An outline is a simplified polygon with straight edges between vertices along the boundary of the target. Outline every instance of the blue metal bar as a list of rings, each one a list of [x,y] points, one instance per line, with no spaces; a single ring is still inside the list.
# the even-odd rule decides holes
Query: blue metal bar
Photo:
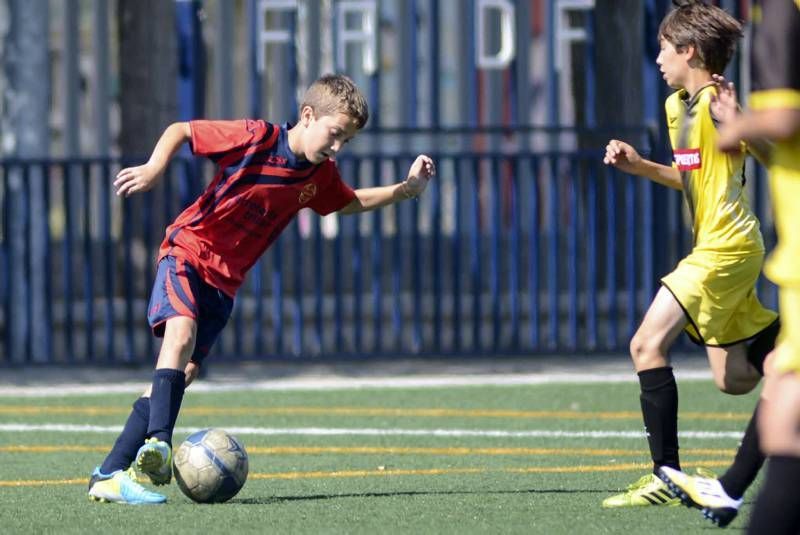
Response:
[[[405,349],[403,343],[402,333],[403,329],[402,308],[402,278],[404,262],[404,255],[402,254],[403,220],[402,214],[403,208],[402,204],[395,206],[395,230],[392,243],[392,270],[391,274],[392,286],[392,314],[393,344],[395,351],[400,351]],[[400,176],[400,161],[396,158],[392,158],[393,172],[393,176]]]
[[[43,183],[42,193],[43,197],[43,207],[46,219],[44,223],[41,227],[42,233],[41,242],[44,246],[44,252],[43,265],[44,272],[48,275],[44,277],[44,301],[48,304],[45,308],[43,321],[44,327],[41,332],[43,339],[44,352],[47,362],[54,362],[53,343],[53,314],[52,305],[53,301],[52,280],[49,274],[53,272],[51,228],[50,227],[49,216],[51,212],[50,191],[50,167],[44,164],[40,166]]]
[[[63,164],[61,168],[63,180],[64,225],[63,250],[64,312],[65,355],[67,362],[74,362],[75,354],[73,334],[75,330],[72,312],[73,304],[73,290],[72,286],[73,274],[72,247],[74,223],[72,214],[73,208],[70,198],[72,190],[71,172],[72,170],[70,164]],[[128,246],[125,262],[126,273],[128,276],[131,264],[130,249]],[[129,316],[127,323],[129,331],[132,322]],[[132,292],[131,285],[127,285],[127,293]],[[128,222],[128,218],[123,218],[124,224]],[[132,280],[127,276],[125,280]],[[129,229],[129,223],[125,228]]]
[[[104,349],[106,362],[116,360],[114,343],[115,339],[114,288],[114,275],[115,271],[114,264],[115,255],[114,242],[111,236],[111,204],[109,200],[111,196],[111,171],[109,159],[103,159],[100,168],[100,197],[105,200],[100,203],[100,224],[103,249],[104,274],[103,281],[105,299],[104,316],[104,336],[105,340]],[[170,198],[165,194],[165,200]]]
[[[595,164],[590,164],[589,169],[587,189],[587,234],[586,238],[587,264],[587,278],[586,293],[587,297],[586,318],[587,345],[590,350],[596,348],[598,343],[597,320],[597,294],[598,290],[597,281],[597,271],[598,267],[597,256],[597,177]]]
[[[500,344],[501,329],[500,308],[501,294],[500,285],[501,257],[500,253],[501,201],[499,158],[493,157],[490,161],[491,167],[490,218],[490,227],[491,231],[489,265],[490,274],[489,278],[492,313],[492,350],[497,351]]]
[[[442,348],[442,303],[443,299],[442,290],[442,270],[441,231],[442,221],[441,198],[441,183],[439,179],[433,179],[428,189],[431,203],[431,255],[432,265],[430,271],[432,277],[433,319],[433,349],[436,353],[440,353]]]
[[[548,159],[549,165],[549,192],[550,220],[548,224],[549,231],[548,248],[548,278],[549,312],[550,317],[548,346],[552,349],[558,347],[559,333],[559,279],[558,274],[559,264],[558,260],[560,255],[559,246],[559,223],[560,213],[558,209],[559,203],[559,186],[557,172],[558,161],[554,156]]]
[[[423,346],[422,315],[422,259],[420,243],[421,239],[419,224],[419,202],[416,200],[410,201],[411,207],[411,223],[410,227],[412,238],[411,246],[412,274],[413,318],[412,324],[413,328],[412,345],[411,350],[415,353],[420,352]]]
[[[26,237],[27,241],[25,245],[25,264],[27,267],[27,272],[25,275],[25,283],[27,291],[25,293],[25,309],[24,313],[26,318],[25,327],[22,333],[24,339],[25,353],[24,362],[32,362],[33,358],[32,336],[33,330],[33,312],[34,304],[33,293],[31,290],[32,279],[30,274],[40,266],[35,266],[31,244],[34,237],[32,219],[33,215],[31,189],[31,175],[29,166],[22,167],[22,192],[24,216],[24,222],[23,233]]]
[[[293,278],[293,295],[292,308],[293,324],[294,328],[293,333],[293,351],[295,355],[301,355],[304,353],[303,340],[304,320],[303,307],[303,285],[302,281],[303,277],[303,241],[300,234],[300,225],[299,221],[296,217],[291,226],[291,232],[293,251],[293,269],[291,270]]]
[[[518,184],[520,167],[516,159],[507,162],[511,172],[507,175],[510,187],[510,236],[508,256],[510,305],[511,349],[515,351],[520,351],[520,305],[519,301],[520,289],[520,266],[522,262],[521,253],[519,194],[520,193]]]
[[[453,159],[452,164],[456,171],[453,178],[454,184],[454,230],[451,238],[452,274],[452,284],[453,306],[452,310],[453,340],[453,351],[460,352],[462,348],[462,299],[461,277],[462,271],[462,250],[461,246],[462,236],[463,211],[462,207],[463,197],[461,193],[466,189],[459,186],[465,182],[464,176],[467,174],[460,169],[460,161]]]
[[[531,157],[529,161],[531,176],[528,204],[530,209],[529,216],[528,276],[529,282],[530,332],[530,344],[533,349],[537,349],[540,343],[539,320],[539,255],[540,251],[539,228],[539,199],[538,190],[539,174],[538,170],[539,160],[535,157]]]
[[[578,216],[579,208],[578,204],[577,183],[578,177],[575,160],[569,160],[570,175],[567,183],[569,199],[569,228],[567,237],[568,257],[567,273],[569,302],[568,307],[568,325],[569,333],[566,346],[573,351],[577,347],[578,333],[578,266],[580,261],[578,247],[578,229],[579,225]]]
[[[83,245],[84,267],[83,271],[84,283],[85,326],[86,360],[92,363],[95,359],[94,342],[94,287],[93,282],[95,277],[94,270],[94,263],[92,257],[91,216],[91,171],[90,164],[84,163],[82,167],[83,217]]]
[[[5,350],[2,357],[0,357],[0,362],[8,363],[12,361],[12,318],[11,271],[12,263],[15,259],[13,253],[14,248],[11,239],[10,225],[11,221],[11,199],[9,173],[9,164],[2,162],[2,185],[3,203],[2,218],[3,222],[2,229],[2,238],[0,250],[3,268],[2,277],[2,294],[4,310],[4,344]]]
[[[417,24],[418,16],[417,0],[408,0],[407,3],[408,8],[405,14],[407,19],[406,23],[410,33],[410,38],[407,44],[409,48],[406,54],[403,55],[406,65],[405,69],[408,73],[408,77],[404,81],[405,85],[402,99],[406,104],[407,116],[403,119],[406,125],[417,125],[418,100],[416,82],[419,78],[417,71],[417,66],[418,52],[417,48],[418,38],[418,28]]]
[[[353,341],[354,349],[357,354],[361,354],[363,347],[363,308],[362,304],[363,284],[363,259],[362,242],[360,234],[360,216],[356,215],[345,219],[352,225],[352,261],[351,265],[353,296],[353,331],[354,337]],[[351,171],[347,176],[351,177],[353,187],[357,189],[360,183],[359,179],[361,163],[360,158],[355,157],[350,167]]]
[[[617,236],[616,213],[616,189],[615,185],[616,171],[609,167],[605,167],[606,187],[606,215],[607,219],[606,226],[606,285],[608,300],[607,312],[608,322],[608,336],[606,348],[611,349],[616,349],[618,344],[618,325],[616,295],[616,240],[611,238]]]
[[[472,160],[472,178],[473,186],[471,190],[472,197],[471,232],[471,239],[472,245],[470,255],[470,266],[472,285],[472,352],[482,351],[481,334],[481,319],[482,315],[481,296],[482,289],[481,270],[481,262],[482,258],[481,249],[482,236],[481,223],[480,184],[480,156],[475,156]]]
[[[342,354],[344,349],[343,324],[343,310],[342,303],[343,299],[342,278],[342,252],[343,242],[342,238],[343,232],[341,219],[334,239],[333,256],[333,274],[334,296],[334,348],[337,353]]]
[[[371,216],[372,222],[371,245],[372,252],[371,261],[371,283],[373,326],[373,351],[380,353],[383,348],[383,321],[382,276],[383,242],[382,214],[380,210],[373,210]],[[375,156],[372,160],[372,175],[376,182],[380,180],[381,172],[380,159]]]
[[[314,329],[315,351],[321,354],[324,348],[323,327],[323,270],[320,266],[328,265],[326,261],[322,244],[322,231],[321,233],[322,218],[316,217],[313,223],[313,242],[315,265],[313,269],[314,277]]]
[[[625,193],[626,225],[627,230],[626,235],[626,276],[628,284],[628,311],[627,315],[628,323],[628,327],[627,338],[632,337],[635,331],[638,318],[637,307],[636,268],[636,254],[637,250],[636,243],[636,188],[638,179],[631,175],[627,175],[626,189]]]
[[[656,277],[654,256],[655,252],[654,233],[654,225],[653,210],[647,209],[653,205],[653,183],[647,179],[641,185],[642,189],[642,201],[639,205],[646,207],[641,212],[643,220],[642,225],[643,232],[642,239],[642,245],[643,253],[642,258],[643,264],[642,268],[643,278],[643,286],[645,298],[649,300],[655,295],[654,285],[654,281]]]

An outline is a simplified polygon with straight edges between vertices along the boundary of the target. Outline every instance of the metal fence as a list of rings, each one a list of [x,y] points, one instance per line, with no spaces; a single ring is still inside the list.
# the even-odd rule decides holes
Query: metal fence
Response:
[[[448,151],[433,154],[440,172],[422,198],[357,216],[319,216],[304,210],[250,272],[236,299],[234,313],[214,351],[218,358],[285,359],[412,354],[459,355],[507,355],[562,352],[626,351],[628,340],[663,276],[691,246],[680,194],[604,166],[598,151],[540,152],[514,150],[505,152]],[[158,349],[146,323],[146,305],[155,272],[155,255],[167,225],[202,184],[185,185],[181,168],[197,162],[177,159],[156,189],[121,201],[111,190],[111,179],[122,163],[109,157],[55,160],[3,160],[0,166],[0,304],[0,364],[39,362],[148,362]],[[389,183],[404,175],[415,154],[349,154],[337,158],[343,176],[354,188]],[[768,242],[774,241],[762,180],[753,180],[750,190]],[[762,285],[762,300],[775,307],[774,287]],[[45,198],[35,199],[29,185],[41,179]],[[208,178],[212,171],[210,163],[200,173]]]

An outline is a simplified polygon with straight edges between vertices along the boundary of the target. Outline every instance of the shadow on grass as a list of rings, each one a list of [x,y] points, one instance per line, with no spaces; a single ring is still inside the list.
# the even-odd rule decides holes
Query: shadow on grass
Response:
[[[619,492],[618,490],[598,489],[521,489],[519,490],[482,491],[408,491],[386,492],[374,492],[293,496],[258,497],[241,499],[233,499],[228,503],[247,505],[260,505],[287,502],[310,501],[350,498],[385,498],[419,496],[437,496],[475,495],[530,494],[585,494],[612,493]]]

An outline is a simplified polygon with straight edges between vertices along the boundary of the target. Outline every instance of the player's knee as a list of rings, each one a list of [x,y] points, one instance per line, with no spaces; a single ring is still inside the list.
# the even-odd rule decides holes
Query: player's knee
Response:
[[[729,373],[724,373],[718,376],[715,376],[714,380],[716,385],[721,392],[731,395],[743,395],[749,393],[755,388],[759,381],[759,377],[746,376],[741,374]]]
[[[667,364],[659,343],[651,338],[640,334],[636,333],[631,340],[629,347],[632,360],[637,371],[661,367]]]

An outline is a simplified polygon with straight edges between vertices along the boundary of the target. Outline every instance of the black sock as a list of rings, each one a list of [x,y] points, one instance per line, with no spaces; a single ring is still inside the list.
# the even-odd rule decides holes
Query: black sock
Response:
[[[654,474],[662,466],[667,466],[680,470],[677,429],[678,399],[677,385],[671,367],[663,367],[643,371],[638,373],[641,389],[640,399],[644,422],[654,466]]]
[[[733,463],[725,473],[719,479],[723,488],[731,498],[740,499],[757,475],[765,459],[759,447],[759,442],[757,422],[757,414],[761,403],[757,404],[741,442]]]
[[[139,448],[145,440],[149,420],[150,402],[148,398],[140,397],[133,405],[133,409],[130,414],[121,433],[117,439],[112,449],[101,466],[101,472],[106,475],[118,470],[125,470],[130,466]]]
[[[157,369],[154,374],[150,404],[150,415],[147,435],[171,444],[173,431],[182,400],[185,388],[185,374],[183,370],[171,369]]]
[[[759,494],[751,515],[747,533],[753,535],[795,535],[800,532],[800,493],[796,492],[796,486],[800,478],[800,458],[794,457],[775,456],[769,458],[765,482]]]

